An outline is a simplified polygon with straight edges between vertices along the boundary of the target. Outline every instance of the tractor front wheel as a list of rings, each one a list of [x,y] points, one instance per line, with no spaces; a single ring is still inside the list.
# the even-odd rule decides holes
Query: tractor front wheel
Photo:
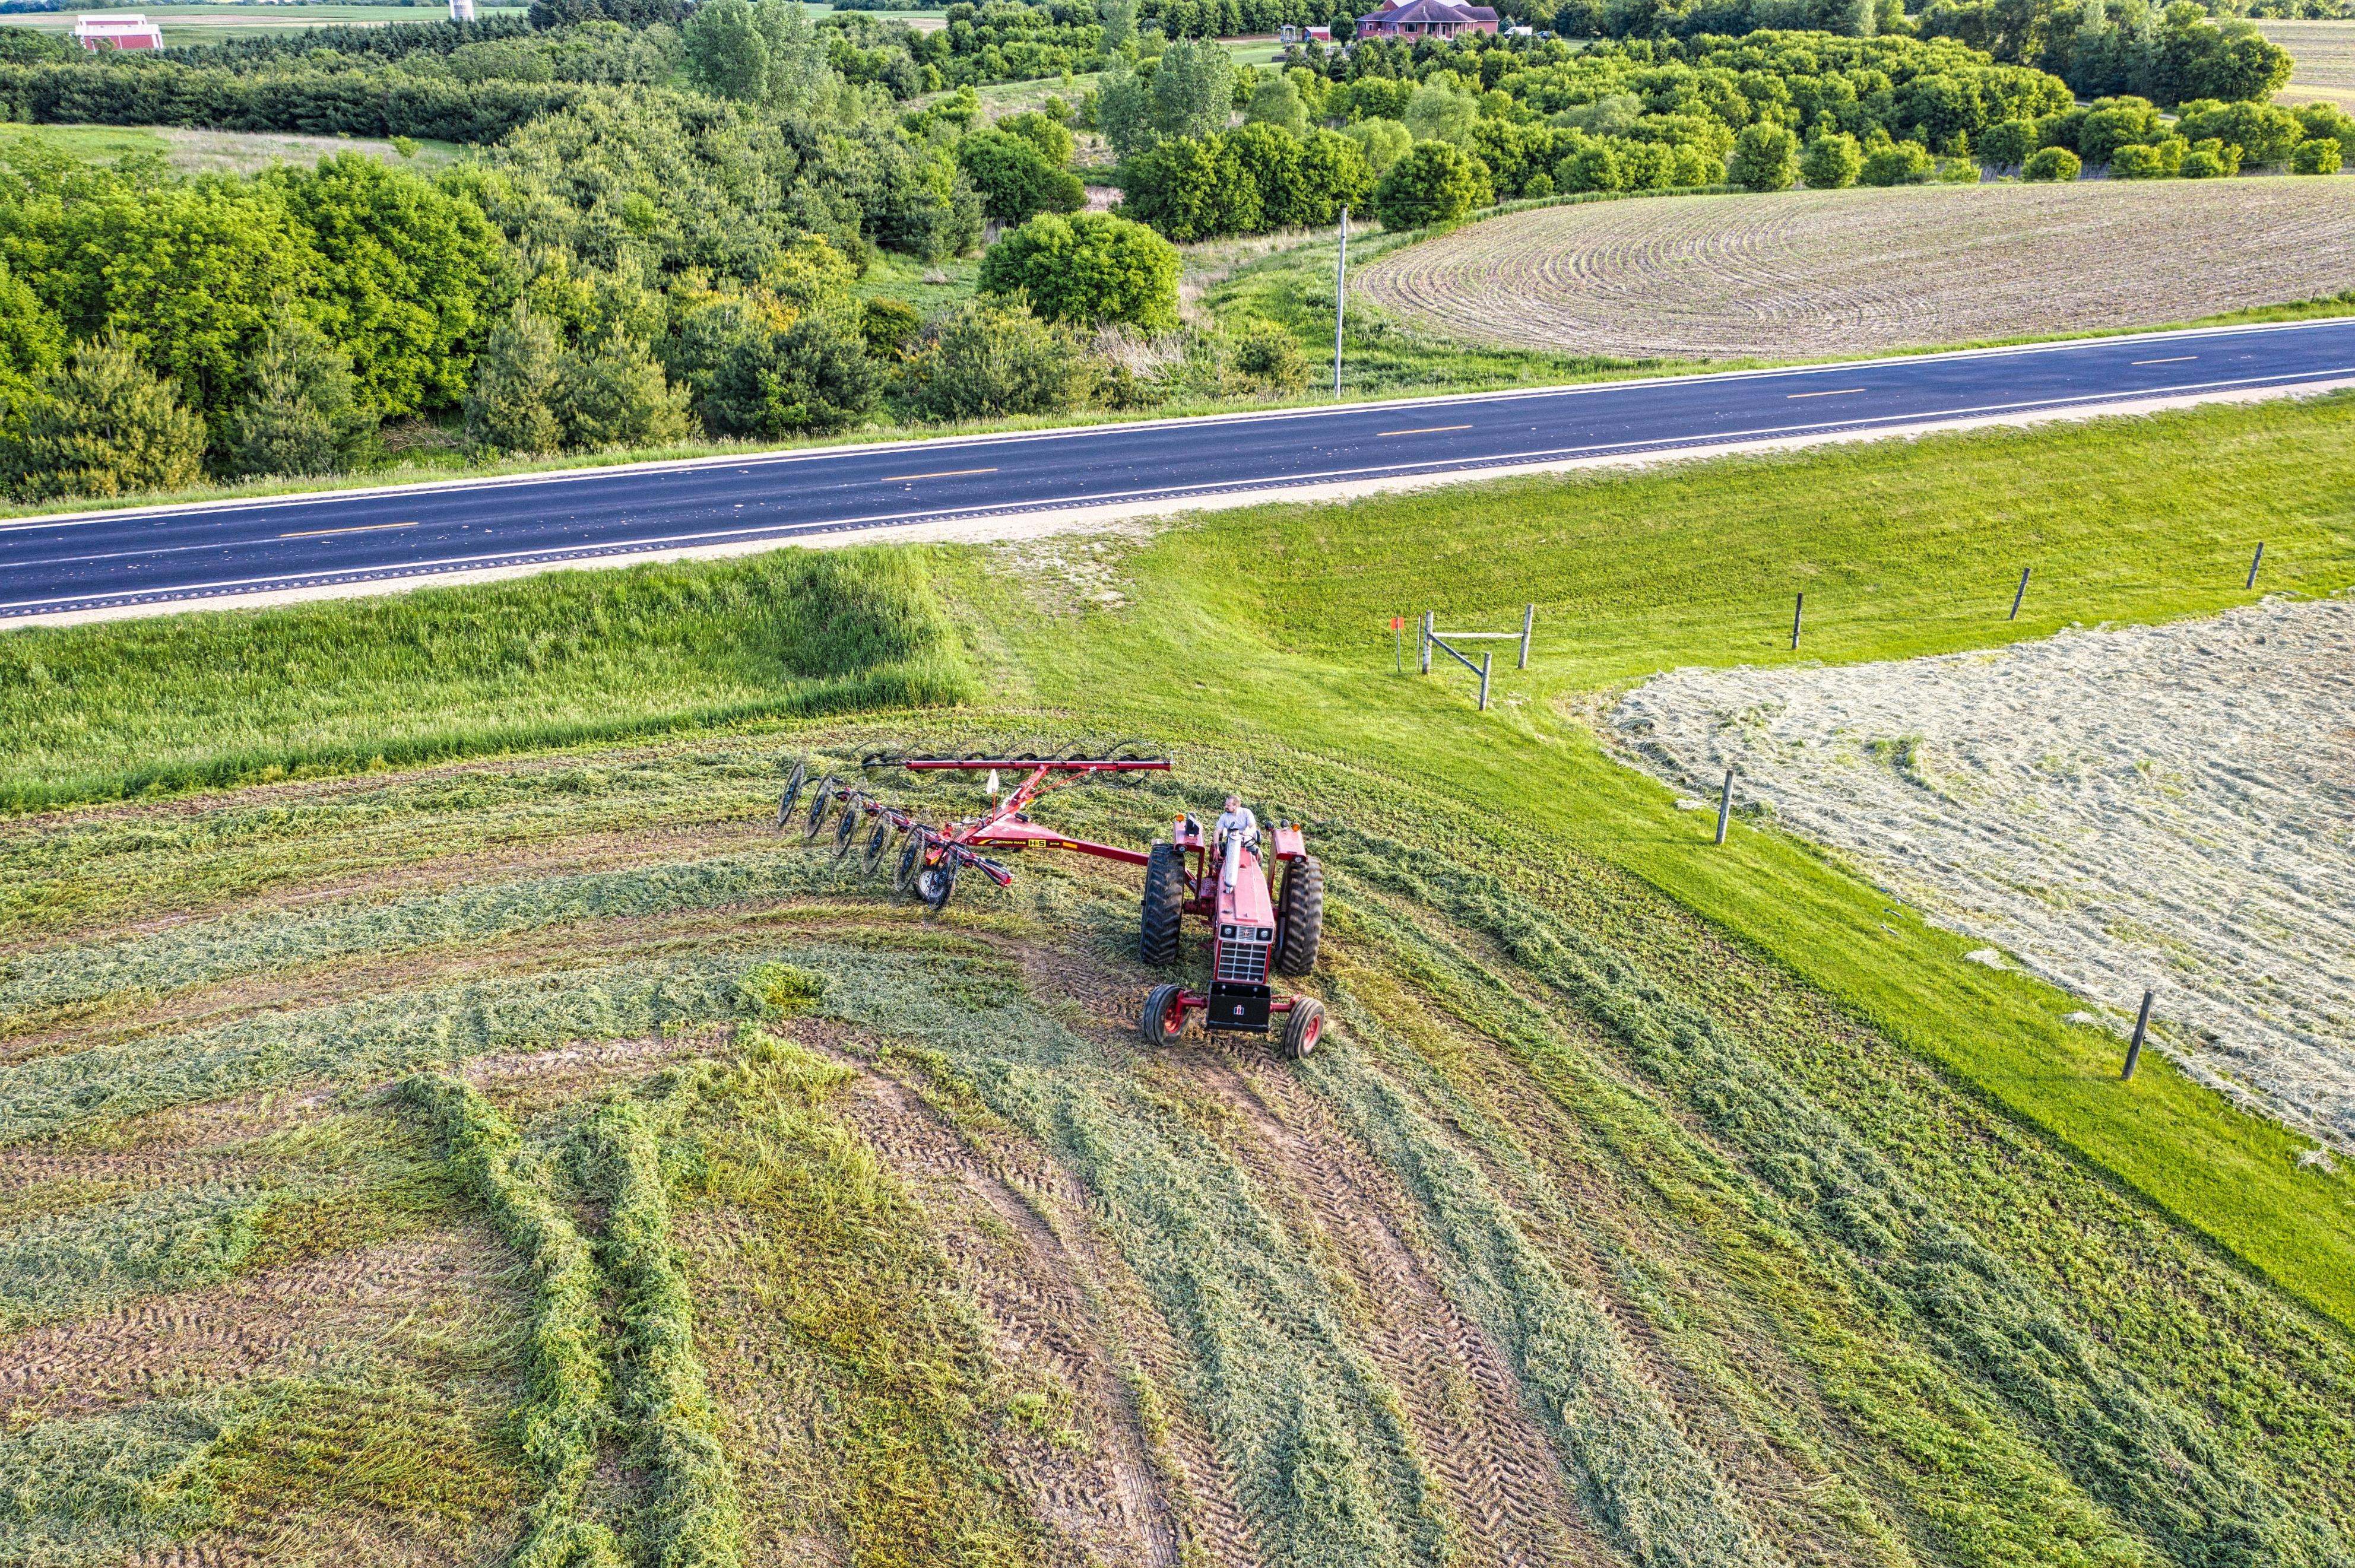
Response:
[[[1297,997],[1287,1016],[1282,1040],[1284,1054],[1295,1060],[1304,1059],[1313,1054],[1323,1037],[1326,1017],[1323,1003],[1314,998]]]
[[[1155,842],[1149,853],[1142,898],[1139,951],[1140,961],[1149,965],[1165,966],[1178,962],[1182,912],[1187,894],[1182,854],[1175,842]]]
[[[1305,976],[1313,969],[1319,949],[1324,906],[1324,885],[1321,866],[1313,856],[1304,856],[1287,863],[1283,881],[1279,911],[1282,934],[1274,966],[1284,976]]]
[[[1175,1044],[1182,1033],[1187,1022],[1186,1010],[1182,1001],[1183,987],[1177,984],[1163,984],[1151,990],[1139,1018],[1138,1029],[1141,1039],[1148,1047],[1158,1048]]]

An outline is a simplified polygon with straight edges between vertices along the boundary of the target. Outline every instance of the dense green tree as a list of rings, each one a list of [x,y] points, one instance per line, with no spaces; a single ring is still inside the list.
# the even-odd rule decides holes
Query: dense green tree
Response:
[[[924,343],[909,365],[907,399],[913,411],[936,419],[964,419],[1056,412],[1076,407],[1087,397],[1092,376],[1085,355],[1069,331],[1041,321],[1017,302],[978,297],[951,309],[927,325]]]
[[[244,367],[281,309],[278,301],[315,299],[321,284],[321,260],[304,229],[293,219],[278,192],[222,176],[207,176],[193,182],[155,189],[129,208],[103,261],[105,327],[176,384],[184,402],[218,422],[243,390]]]
[[[1102,47],[1107,55],[1114,53],[1132,42],[1135,35],[1136,0],[1102,0],[1100,10],[1103,20]]]
[[[1367,164],[1378,177],[1411,148],[1413,139],[1412,133],[1401,121],[1376,118],[1360,120],[1348,126],[1342,133],[1358,145]]]
[[[0,419],[5,419],[10,408],[60,364],[65,352],[65,330],[59,319],[43,303],[27,282],[13,272],[5,258],[0,258]]]
[[[362,403],[349,356],[310,323],[290,313],[266,336],[248,368],[246,395],[229,419],[228,445],[230,468],[240,473],[312,475],[343,471],[362,463],[373,450],[378,419]]]
[[[1268,124],[1297,137],[1306,132],[1308,115],[1296,85],[1285,75],[1269,75],[1260,79],[1254,86],[1245,110],[1245,122]]]
[[[1838,132],[1820,135],[1809,143],[1800,160],[1800,175],[1809,187],[1819,189],[1843,188],[1854,185],[1862,168],[1862,153],[1855,137]]]
[[[741,102],[761,103],[768,97],[770,60],[767,41],[760,28],[753,6],[745,0],[709,0],[687,23],[682,36],[690,79],[708,92]]]
[[[670,387],[661,366],[643,342],[624,332],[609,332],[590,344],[561,355],[549,397],[566,449],[587,450],[663,445],[681,440],[688,433],[688,388]]]
[[[486,328],[484,308],[508,286],[505,252],[489,223],[472,201],[443,192],[416,175],[346,152],[308,169],[282,166],[263,176],[264,184],[281,192],[291,215],[306,230],[320,262],[311,305],[327,334],[352,355],[360,400],[381,414],[396,417],[455,404],[463,395],[471,355]]]
[[[2169,178],[2179,175],[2188,146],[2182,138],[2169,135],[2147,143],[2129,143],[2117,147],[2113,154],[2110,168],[2112,177],[2123,179]]]
[[[1224,48],[1209,38],[1180,41],[1167,48],[1156,60],[1153,82],[1153,126],[1164,137],[1205,137],[1227,126],[1233,108],[1235,69]]]
[[[464,412],[468,446],[478,452],[538,454],[555,451],[563,444],[563,426],[552,405],[563,353],[555,329],[518,302],[507,318],[492,332],[479,358]]]
[[[1091,325],[1126,323],[1155,334],[1177,327],[1179,257],[1173,245],[1143,225],[1109,214],[1082,214],[1070,217],[1042,215],[1007,235],[984,256],[977,284],[982,293],[1024,297],[1037,314],[1048,320]]]
[[[1455,221],[1494,199],[1486,168],[1450,143],[1419,142],[1382,176],[1374,192],[1373,206],[1386,229],[1400,230]]]
[[[1021,223],[1039,212],[1074,212],[1086,206],[1085,189],[1076,174],[1049,162],[1033,141],[991,129],[968,135],[958,143],[955,152],[958,164],[980,198],[984,214],[1002,223]]]
[[[2130,95],[2097,100],[2092,106],[2077,133],[2075,149],[2087,163],[2102,164],[2110,162],[2116,149],[2126,144],[2151,142],[2160,133],[2161,122],[2156,107],[2146,99]]]
[[[1405,110],[1404,122],[1415,141],[1441,141],[1468,150],[1473,129],[1479,118],[1478,101],[1452,76],[1438,77],[1416,89]]]
[[[1002,118],[988,129],[1021,138],[1031,144],[1051,166],[1060,169],[1069,166],[1076,150],[1075,138],[1060,116],[1036,111]]]
[[[185,487],[198,480],[207,440],[205,422],[196,412],[182,406],[171,383],[151,373],[128,345],[110,339],[82,344],[64,366],[47,376],[0,425],[0,489],[21,500],[36,501],[65,496],[103,497]]]
[[[1789,129],[1777,124],[1760,123],[1746,127],[1738,134],[1727,169],[1729,179],[1754,193],[1787,189],[1797,178],[1800,172],[1796,139]]]
[[[705,416],[720,433],[773,437],[799,433],[829,433],[846,428],[869,413],[880,397],[883,382],[863,337],[824,313],[803,316],[783,332],[755,333],[740,340],[711,377],[711,390],[704,401]]]

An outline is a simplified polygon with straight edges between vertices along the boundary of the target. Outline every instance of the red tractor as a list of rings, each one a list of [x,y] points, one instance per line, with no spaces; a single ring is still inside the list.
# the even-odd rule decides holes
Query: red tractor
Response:
[[[915,772],[1023,772],[1028,776],[983,814],[935,827],[829,776],[818,780],[802,824],[805,838],[816,839],[830,808],[841,808],[834,836],[837,859],[850,858],[863,821],[873,824],[858,860],[869,875],[880,869],[894,832],[903,836],[893,885],[937,910],[947,905],[960,870],[969,865],[1002,886],[1012,882],[1011,869],[980,850],[1062,849],[1146,867],[1139,947],[1142,961],[1165,967],[1178,961],[1182,919],[1188,913],[1209,923],[1213,934],[1210,990],[1207,994],[1171,983],[1152,990],[1138,1027],[1144,1040],[1156,1046],[1174,1042],[1199,1011],[1206,1030],[1274,1033],[1280,1019],[1283,1048],[1295,1059],[1311,1054],[1323,1036],[1323,1003],[1307,996],[1275,997],[1268,982],[1270,965],[1286,976],[1305,976],[1314,966],[1322,932],[1322,868],[1306,853],[1297,823],[1272,829],[1273,860],[1284,867],[1280,892],[1272,892],[1256,821],[1233,800],[1209,837],[1191,815],[1178,819],[1170,841],[1156,842],[1148,853],[1075,839],[1031,822],[1028,809],[1039,796],[1065,779],[1170,769],[1171,760],[1124,752],[1104,757],[871,757],[862,766],[903,768]],[[805,765],[796,762],[780,803],[776,825],[784,829],[810,782]]]
[[[1311,1054],[1323,1036],[1325,1015],[1322,1002],[1306,996],[1274,997],[1269,983],[1270,967],[1286,976],[1305,976],[1314,968],[1321,936],[1324,879],[1317,861],[1306,853],[1298,824],[1278,825],[1271,832],[1273,861],[1284,867],[1280,889],[1272,891],[1255,819],[1233,797],[1209,836],[1191,815],[1178,820],[1170,841],[1155,842],[1148,856],[1141,914],[1139,956],[1147,964],[1167,965],[1178,961],[1182,918],[1189,913],[1207,922],[1212,933],[1211,981],[1207,994],[1176,983],[1158,986],[1148,996],[1138,1027],[1143,1040],[1156,1047],[1174,1042],[1198,1011],[1206,1030],[1273,1033],[1282,1020],[1281,1041],[1285,1054],[1296,1059]]]

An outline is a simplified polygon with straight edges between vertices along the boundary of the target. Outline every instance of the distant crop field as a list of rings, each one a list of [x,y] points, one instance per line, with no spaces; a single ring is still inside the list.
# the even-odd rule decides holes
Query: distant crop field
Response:
[[[2277,101],[2288,104],[2328,100],[2355,109],[2355,21],[2267,21],[2257,24],[2264,37],[2290,50],[2296,61],[2289,84],[2277,95]]]
[[[147,6],[144,10],[161,24],[167,47],[181,47],[218,42],[225,38],[261,33],[297,32],[324,26],[432,21],[447,18],[446,6],[348,4],[286,5],[230,4]],[[70,33],[80,12],[48,12],[0,15],[0,25],[25,26],[55,33]],[[477,18],[524,14],[524,6],[478,6]]]
[[[309,164],[340,152],[356,151],[387,163],[429,172],[454,161],[464,149],[446,142],[419,142],[412,155],[405,160],[389,141],[273,132],[244,132],[179,127],[57,126],[0,122],[0,155],[26,142],[37,143],[64,152],[87,164],[110,164],[123,156],[155,153],[182,173],[229,172],[249,173],[276,163]]]
[[[2343,240],[2355,209],[2355,180],[2277,177],[2207,183],[2089,181],[2065,185],[1932,186],[1615,201],[1540,208],[1485,221],[1386,255],[1359,272],[1356,286],[1373,302],[1456,337],[1593,355],[1707,358],[1805,357],[2187,321],[2250,307],[2325,297],[2355,288],[2355,258]]]

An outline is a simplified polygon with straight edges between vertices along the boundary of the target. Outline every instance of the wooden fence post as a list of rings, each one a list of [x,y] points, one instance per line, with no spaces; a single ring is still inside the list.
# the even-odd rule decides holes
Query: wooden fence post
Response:
[[[2135,1073],[2145,1040],[2154,998],[2154,991],[2147,989],[2143,995],[2137,1024],[2130,1042],[2122,1074],[2122,1080],[2131,1080]]]

